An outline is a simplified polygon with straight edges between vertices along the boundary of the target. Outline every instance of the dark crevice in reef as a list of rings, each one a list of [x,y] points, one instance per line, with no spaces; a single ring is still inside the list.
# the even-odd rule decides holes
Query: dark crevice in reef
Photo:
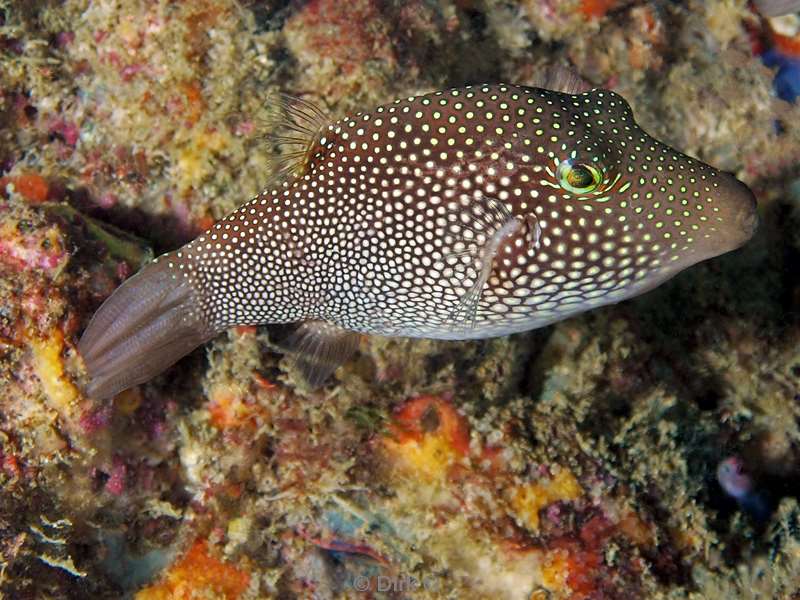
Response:
[[[88,190],[83,189],[66,190],[66,201],[76,209],[88,216],[148,242],[153,249],[156,256],[162,253],[173,250],[192,240],[200,232],[187,230],[186,226],[172,213],[160,214],[153,214],[139,208],[123,206],[119,204],[107,209],[99,207],[91,200]]]
[[[418,5],[411,9],[408,2],[397,0],[378,0],[377,5],[391,28],[391,37],[394,41],[394,48],[400,63],[407,66],[426,65],[424,75],[433,87],[456,87],[471,84],[497,81],[501,75],[494,58],[502,52],[493,36],[489,33],[487,14],[478,7],[463,7],[458,10],[456,21],[462,25],[456,32],[448,33],[448,19],[434,3]],[[421,9],[425,14],[416,14]]]
[[[249,0],[244,3],[245,8],[249,9],[253,13],[256,24],[255,34],[271,31],[280,31],[283,27],[287,19],[298,3],[292,0]]]

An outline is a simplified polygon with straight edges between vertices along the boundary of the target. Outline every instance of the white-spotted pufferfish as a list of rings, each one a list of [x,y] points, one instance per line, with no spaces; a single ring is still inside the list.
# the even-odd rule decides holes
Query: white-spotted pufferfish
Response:
[[[350,354],[360,333],[456,340],[500,336],[543,326],[586,310],[639,295],[694,264],[737,248],[752,236],[758,220],[752,192],[734,177],[684,155],[647,135],[635,122],[629,104],[615,92],[589,88],[560,75],[541,88],[502,84],[468,86],[404,99],[330,123],[307,101],[287,101],[284,148],[296,145],[282,181],[241,206],[190,243],[153,261],[117,289],[95,314],[78,345],[89,375],[88,395],[100,399],[147,380],[228,327],[249,324],[296,324],[292,342],[299,363],[312,383],[320,383]]]

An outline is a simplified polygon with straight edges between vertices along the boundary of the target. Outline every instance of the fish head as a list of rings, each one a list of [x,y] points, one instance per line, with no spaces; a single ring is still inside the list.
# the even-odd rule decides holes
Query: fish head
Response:
[[[693,264],[738,248],[753,236],[758,222],[755,197],[749,188],[733,176],[685,155],[647,134],[635,121],[629,104],[615,92],[597,89],[578,94],[557,94],[551,99],[562,114],[556,116],[560,122],[551,136],[545,177],[541,181],[550,197],[570,205],[572,213],[583,216],[576,221],[585,224],[577,234],[585,239],[589,257],[603,270],[624,271],[639,290],[651,287]]]

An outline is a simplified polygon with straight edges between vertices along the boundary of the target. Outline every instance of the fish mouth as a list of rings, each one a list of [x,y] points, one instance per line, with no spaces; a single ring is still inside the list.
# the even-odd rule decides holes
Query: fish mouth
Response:
[[[749,187],[731,175],[726,174],[728,190],[728,196],[731,206],[732,236],[734,244],[733,248],[738,248],[752,238],[758,228],[759,220],[756,197]]]
[[[739,248],[748,242],[754,235],[759,225],[759,218],[756,198],[750,188],[731,174],[717,171],[717,185],[713,192],[713,203],[709,205],[714,211],[708,213],[707,224],[698,224],[705,233],[700,240],[697,255],[700,261],[721,255]]]

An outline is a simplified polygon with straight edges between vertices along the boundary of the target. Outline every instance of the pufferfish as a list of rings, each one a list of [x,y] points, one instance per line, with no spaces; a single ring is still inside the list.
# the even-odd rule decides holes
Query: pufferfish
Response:
[[[642,294],[691,265],[739,247],[753,235],[757,222],[755,197],[743,183],[652,138],[635,123],[629,103],[612,91],[590,88],[574,78],[555,75],[540,88],[506,84],[477,85],[406,98],[331,123],[309,102],[287,99],[281,143],[290,160],[281,181],[249,201],[178,250],[160,256],[116,289],[95,314],[78,345],[89,376],[87,394],[101,400],[149,379],[225,329],[238,325],[283,324],[291,329],[287,344],[310,383],[321,384],[353,351],[360,334],[455,340],[495,337],[541,327],[584,311]]]

